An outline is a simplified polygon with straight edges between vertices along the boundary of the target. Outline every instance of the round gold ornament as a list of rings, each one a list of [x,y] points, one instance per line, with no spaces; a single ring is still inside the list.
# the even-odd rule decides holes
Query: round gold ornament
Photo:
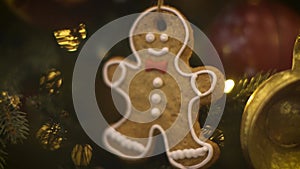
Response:
[[[39,140],[43,147],[44,148],[53,151],[58,149],[61,148],[61,147],[63,143],[66,139],[65,134],[66,136],[67,131],[63,129],[63,127],[58,123],[46,123],[38,130],[36,134],[36,138]]]
[[[250,98],[246,106],[243,116],[241,128],[241,142],[243,151],[246,158],[253,168],[258,169],[300,169],[300,35],[297,36],[294,48],[294,53],[293,66],[291,70],[284,71],[276,74],[263,83],[253,94]]]
[[[92,156],[92,147],[88,144],[83,145],[77,144],[76,144],[73,149],[71,155],[72,160],[75,166],[88,166],[90,163]]]

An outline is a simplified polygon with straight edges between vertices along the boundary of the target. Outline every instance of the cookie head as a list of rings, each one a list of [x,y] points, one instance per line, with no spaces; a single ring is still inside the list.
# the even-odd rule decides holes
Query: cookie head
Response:
[[[147,50],[147,53],[151,56],[157,57],[167,55],[165,54],[171,53],[175,55],[181,54],[188,45],[191,49],[193,46],[193,34],[190,27],[189,22],[185,20],[183,16],[176,10],[172,8],[168,7],[164,7],[161,12],[157,12],[155,8],[151,8],[142,14],[140,16],[135,22],[130,32],[130,42],[132,51],[136,51]]]

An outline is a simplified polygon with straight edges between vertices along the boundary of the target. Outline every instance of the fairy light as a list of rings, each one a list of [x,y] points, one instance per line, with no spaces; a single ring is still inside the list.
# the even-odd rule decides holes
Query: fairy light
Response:
[[[233,89],[235,85],[235,84],[234,80],[230,79],[226,80],[225,83],[224,93],[226,93],[226,94],[231,92]]]

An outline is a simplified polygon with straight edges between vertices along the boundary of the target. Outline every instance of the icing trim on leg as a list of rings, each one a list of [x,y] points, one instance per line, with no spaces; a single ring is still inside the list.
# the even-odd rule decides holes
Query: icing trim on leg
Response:
[[[153,141],[153,136],[155,128],[156,129],[160,131],[163,137],[165,145],[165,147],[168,153],[169,147],[166,134],[165,135],[165,130],[159,125],[157,124],[153,125],[150,129],[148,138],[149,140],[145,147],[143,144],[136,142],[138,141],[133,141],[128,138],[115,130],[115,128],[121,125],[124,121],[120,121],[111,127],[109,127],[104,131],[103,138],[103,142],[108,149],[112,152],[118,156],[122,157],[120,158],[133,159],[131,160],[140,159],[146,157],[146,156],[150,149]],[[110,137],[114,137],[114,139],[121,143],[121,141],[129,142],[130,144],[130,149],[131,149],[137,152],[140,152],[140,155],[134,156],[127,155],[114,148],[109,144],[107,138]],[[124,145],[124,147],[125,147],[129,145]]]
[[[196,142],[203,147],[196,149],[192,149],[178,150],[171,152],[167,151],[167,155],[170,162],[173,166],[183,169],[187,168],[192,169],[197,169],[204,166],[210,162],[213,156],[214,151],[212,146],[209,144],[200,140],[196,134],[193,127],[192,114],[192,107],[194,103],[199,101],[200,97],[201,96],[196,96],[189,102],[188,109],[188,119],[189,127],[191,131],[191,134],[195,142]],[[201,162],[198,164],[191,166],[184,166],[181,164],[175,161],[175,160],[179,159],[183,159],[196,158],[202,156],[204,156],[207,152],[207,157]]]

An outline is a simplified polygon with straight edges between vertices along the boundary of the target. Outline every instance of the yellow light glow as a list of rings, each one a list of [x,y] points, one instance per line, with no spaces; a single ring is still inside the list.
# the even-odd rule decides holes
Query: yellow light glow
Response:
[[[229,79],[225,81],[225,84],[224,93],[226,93],[226,94],[231,92],[233,89],[235,85],[235,82],[231,79]]]

